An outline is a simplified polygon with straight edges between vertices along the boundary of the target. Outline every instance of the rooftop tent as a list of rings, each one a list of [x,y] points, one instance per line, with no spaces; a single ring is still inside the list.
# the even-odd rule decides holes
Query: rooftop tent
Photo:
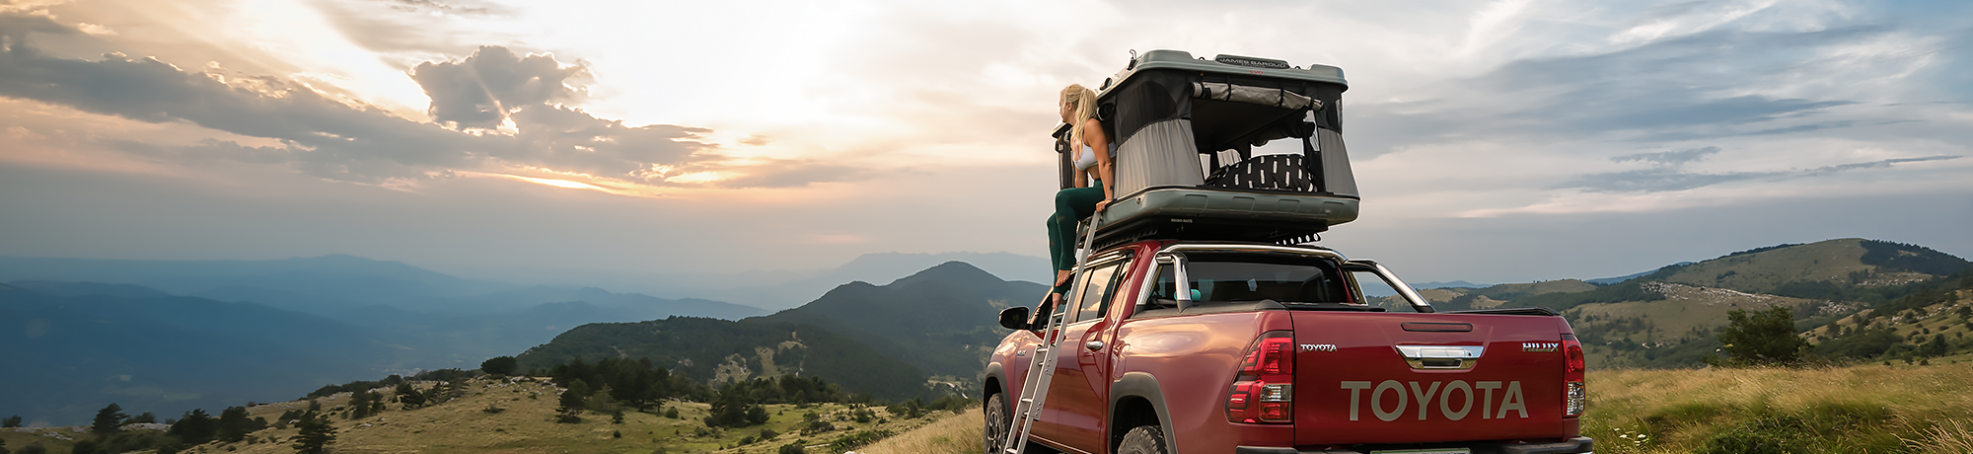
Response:
[[[1118,201],[1102,214],[1104,227],[1097,233],[1100,244],[1154,237],[1233,239],[1300,243],[1332,226],[1356,219],[1359,196],[1341,136],[1340,94],[1348,88],[1339,68],[1322,65],[1295,67],[1279,60],[1221,55],[1209,60],[1175,50],[1154,50],[1133,58],[1124,70],[1105,81],[1099,93],[1099,120],[1113,141],[1116,170],[1114,188]],[[1302,142],[1300,154],[1253,157],[1252,147],[1278,140]],[[1066,141],[1067,124],[1054,130],[1062,160],[1062,187],[1068,187],[1072,175]]]

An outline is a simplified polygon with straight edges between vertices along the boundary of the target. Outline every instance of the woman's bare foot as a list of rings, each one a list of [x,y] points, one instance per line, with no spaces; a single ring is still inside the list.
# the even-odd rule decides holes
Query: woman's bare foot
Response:
[[[1060,270],[1054,285],[1058,287],[1068,284],[1072,275],[1072,270]]]

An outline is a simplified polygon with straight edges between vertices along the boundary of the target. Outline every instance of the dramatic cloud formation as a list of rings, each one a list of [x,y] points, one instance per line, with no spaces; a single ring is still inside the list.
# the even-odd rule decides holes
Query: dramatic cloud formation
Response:
[[[1005,251],[1038,256],[1054,180],[1046,132],[1057,121],[1053,97],[1067,83],[1095,86],[1124,66],[1131,50],[1178,49],[1206,58],[1222,52],[1341,66],[1352,81],[1340,107],[1363,197],[1363,218],[1327,233],[1323,243],[1402,265],[1411,279],[1485,281],[1626,274],[1650,266],[1779,243],[1861,235],[1973,253],[1973,239],[1959,232],[1973,215],[1973,114],[1972,3],[1732,0],[1611,2],[1573,0],[1228,2],[1009,1],[1005,2],[602,2],[214,0],[38,0],[0,6],[0,171],[0,196],[18,216],[0,219],[9,254],[179,257],[188,254],[243,258],[354,253],[476,271],[532,267],[629,277],[720,268],[810,268],[833,265],[865,252]],[[267,206],[212,194],[315,194],[282,212],[314,221],[277,224],[310,237],[248,243]],[[197,240],[106,243],[103,238],[144,238],[140,223],[68,209],[109,205],[125,211],[172,204],[151,216],[179,219],[172,233]],[[445,215],[460,206],[497,207],[467,221]],[[159,192],[137,205],[105,187]],[[468,230],[473,240],[440,244]]]
[[[430,115],[439,125],[400,118],[376,108],[329,97],[311,87],[283,78],[188,71],[155,59],[111,54],[94,61],[51,57],[33,45],[29,33],[67,34],[77,32],[40,14],[0,13],[0,36],[4,36],[5,52],[0,55],[0,95],[70,106],[83,111],[158,123],[184,121],[215,130],[280,141],[281,146],[250,146],[212,139],[188,147],[122,142],[113,147],[152,157],[192,163],[217,159],[262,164],[285,164],[310,175],[344,181],[400,186],[455,174],[511,174],[535,182],[574,178],[614,189],[607,192],[625,195],[661,195],[666,187],[784,187],[856,177],[856,169],[799,160],[741,160],[716,153],[713,146],[695,140],[709,129],[666,125],[628,126],[623,121],[602,119],[564,103],[579,102],[586,94],[587,69],[580,64],[564,65],[548,55],[519,55],[504,47],[487,46],[460,60],[420,63],[409,74],[431,98]],[[584,184],[563,187],[594,189],[599,185]]]
[[[586,93],[580,84],[588,77],[587,69],[579,65],[564,67],[552,57],[544,55],[520,56],[505,48],[488,46],[459,62],[426,62],[412,69],[412,77],[431,99],[430,113],[434,120],[458,128],[497,128],[514,112],[533,107],[580,100]]]

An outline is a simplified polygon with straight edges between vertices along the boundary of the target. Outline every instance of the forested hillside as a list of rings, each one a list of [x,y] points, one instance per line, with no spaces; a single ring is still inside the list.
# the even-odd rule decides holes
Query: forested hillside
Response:
[[[761,377],[775,377],[785,374],[823,377],[853,391],[865,391],[889,399],[904,399],[927,394],[922,373],[917,368],[824,329],[811,325],[791,323],[742,323],[712,319],[677,317],[647,322],[590,324],[567,331],[549,343],[530,349],[516,357],[522,370],[548,369],[580,359],[590,361],[609,359],[647,360],[678,375],[715,385]]]
[[[584,325],[519,356],[524,368],[547,367],[577,358],[647,358],[684,376],[714,382],[791,373],[824,377],[852,391],[865,391],[887,399],[974,393],[987,356],[1007,331],[996,324],[998,310],[1042,294],[1045,287],[1035,283],[1002,280],[963,262],[949,262],[882,286],[856,282],[841,285],[807,305],[768,316],[732,322],[681,317],[637,323]]]
[[[1004,281],[964,262],[948,262],[880,287],[860,282],[842,285],[807,305],[764,317],[745,319],[742,323],[804,322],[822,326],[915,366],[927,374],[967,392],[977,389],[977,377],[985,367],[986,358],[1009,331],[996,325],[998,311],[1016,305],[1032,305],[1046,290],[1045,286],[1026,281]]]
[[[1831,361],[1915,361],[1973,350],[1973,340],[1962,337],[1973,325],[1955,323],[1951,317],[1968,304],[1963,289],[1973,288],[1967,273],[1973,262],[1919,246],[1861,239],[1841,239],[1808,244],[1778,245],[1733,253],[1714,259],[1670,266],[1618,283],[1573,291],[1527,291],[1545,285],[1550,289],[1589,284],[1571,280],[1524,284],[1506,284],[1480,289],[1447,288],[1421,291],[1442,309],[1537,306],[1562,311],[1586,345],[1592,364],[1599,367],[1696,367],[1722,347],[1716,335],[1731,310],[1757,311],[1786,306],[1795,318],[1797,330],[1817,345],[1811,352]]]

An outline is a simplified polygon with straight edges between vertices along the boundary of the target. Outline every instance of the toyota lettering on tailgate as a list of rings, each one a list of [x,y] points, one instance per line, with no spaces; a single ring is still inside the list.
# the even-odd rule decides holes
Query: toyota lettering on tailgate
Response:
[[[1405,382],[1386,380],[1374,385],[1369,381],[1341,381],[1341,389],[1350,390],[1350,421],[1360,421],[1364,390],[1369,390],[1369,407],[1374,416],[1381,421],[1390,422],[1402,417],[1414,401],[1418,404],[1415,413],[1417,420],[1426,420],[1435,406],[1439,415],[1447,420],[1458,421],[1470,416],[1476,400],[1482,405],[1478,417],[1482,419],[1506,419],[1511,412],[1522,419],[1529,418],[1520,380],[1507,382],[1499,400],[1495,400],[1496,390],[1503,390],[1503,381],[1480,381],[1469,383],[1463,380],[1422,382],[1416,381]],[[1385,407],[1383,396],[1388,392],[1397,394],[1395,408]],[[1459,408],[1455,409],[1454,393],[1461,394]],[[1436,396],[1438,405],[1431,405]]]

